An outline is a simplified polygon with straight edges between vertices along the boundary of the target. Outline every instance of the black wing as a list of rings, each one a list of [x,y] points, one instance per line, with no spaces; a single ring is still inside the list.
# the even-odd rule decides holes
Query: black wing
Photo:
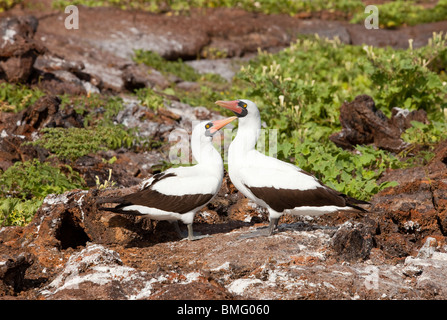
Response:
[[[181,214],[189,212],[208,203],[215,194],[197,194],[175,195],[167,195],[159,192],[153,189],[153,186],[158,182],[169,177],[175,177],[176,173],[160,173],[155,175],[153,181],[143,189],[134,193],[120,197],[104,198],[98,200],[97,203],[118,203],[117,207],[111,208],[100,207],[99,209],[122,213],[123,212],[129,212],[122,210],[126,207],[134,205],[138,205],[157,209],[169,212],[176,212]]]
[[[292,189],[277,189],[273,187],[254,187],[246,186],[255,196],[262,200],[274,210],[278,212],[282,212],[287,209],[292,209],[296,207],[307,206],[313,206],[315,207],[332,205],[340,207],[349,206],[362,211],[367,211],[355,204],[369,204],[366,202],[349,197],[330,188],[324,186],[313,189],[304,190]]]

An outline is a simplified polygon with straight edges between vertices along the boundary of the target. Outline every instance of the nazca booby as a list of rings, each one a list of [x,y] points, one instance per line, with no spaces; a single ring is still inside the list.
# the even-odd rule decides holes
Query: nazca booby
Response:
[[[98,199],[97,203],[119,203],[113,208],[100,207],[99,209],[119,213],[129,213],[141,215],[146,215],[153,220],[168,220],[174,224],[178,233],[183,237],[178,226],[178,219],[186,224],[188,229],[188,240],[195,240],[203,237],[194,235],[192,225],[195,214],[207,204],[219,191],[222,183],[224,172],[222,157],[212,144],[213,135],[220,129],[238,117],[234,117],[213,121],[204,121],[195,126],[192,132],[191,139],[192,155],[197,162],[195,166],[171,168],[161,173],[157,173],[150,178],[142,182],[139,191],[124,196]]]
[[[238,118],[238,126],[237,133],[228,150],[228,170],[230,179],[236,188],[248,198],[268,210],[270,222],[266,233],[258,233],[258,235],[271,235],[277,226],[280,216],[285,214],[317,216],[341,210],[354,209],[362,211],[367,211],[357,205],[369,203],[345,195],[325,185],[312,175],[294,165],[263,154],[256,150],[255,146],[260,134],[261,120],[259,111],[255,103],[249,100],[236,100],[232,101],[216,101],[216,104],[233,111]]]

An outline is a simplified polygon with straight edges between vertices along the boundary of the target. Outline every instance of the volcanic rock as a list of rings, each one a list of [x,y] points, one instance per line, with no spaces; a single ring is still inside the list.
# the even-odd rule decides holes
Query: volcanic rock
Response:
[[[374,221],[370,220],[370,226],[358,223],[353,226],[351,222],[347,222],[341,225],[333,237],[332,240],[333,249],[337,252],[337,258],[347,261],[367,260],[369,258],[371,250],[375,245],[374,240],[376,233],[377,226],[374,225]]]
[[[27,82],[33,69],[33,65],[37,57],[45,52],[45,48],[37,41],[34,40],[34,35],[37,29],[38,21],[35,17],[30,16],[5,18],[0,21],[0,33],[1,37],[0,44],[0,68],[3,73],[6,80],[10,82]]]
[[[15,135],[21,135],[29,137],[31,134],[44,128],[53,127],[62,127],[66,128],[73,127],[83,127],[82,117],[71,108],[67,107],[62,109],[60,107],[61,99],[56,96],[47,95],[40,98],[32,105],[18,113],[2,113],[0,119],[0,130],[4,130]]]
[[[434,237],[441,243],[445,243],[447,220],[447,203],[445,195],[447,188],[446,180],[447,174],[447,166],[443,161],[447,156],[447,142],[443,141],[434,151],[436,155],[427,166],[405,169],[398,169],[388,172],[378,183],[382,181],[396,181],[400,184],[395,187],[385,189],[373,197],[371,211],[382,216],[380,227],[381,233],[375,237],[377,244],[387,255],[402,258],[414,253],[413,243],[421,245],[427,237]]]
[[[47,95],[40,98],[32,105],[18,113],[0,113],[0,169],[5,170],[16,161],[25,161],[37,158],[42,161],[48,156],[48,152],[44,149],[40,147],[27,144],[25,143],[32,140],[32,135],[42,129],[50,127],[62,127],[66,128],[73,127],[83,127],[82,117],[70,107],[60,108],[61,101],[59,97]]]
[[[397,153],[409,146],[400,137],[401,133],[411,126],[411,121],[416,121],[428,123],[425,110],[410,111],[397,108],[393,108],[391,120],[389,119],[379,110],[375,108],[375,104],[372,98],[367,95],[359,95],[351,102],[344,102],[340,109],[340,122],[342,126],[342,131],[331,135],[330,138],[336,145],[345,149],[354,149],[356,145],[360,145],[373,144],[379,148]]]
[[[0,255],[0,292],[10,293],[8,294],[16,293],[22,291],[24,284],[24,279],[25,271],[33,264],[34,260],[32,255],[28,253],[22,253],[12,256],[4,255]]]

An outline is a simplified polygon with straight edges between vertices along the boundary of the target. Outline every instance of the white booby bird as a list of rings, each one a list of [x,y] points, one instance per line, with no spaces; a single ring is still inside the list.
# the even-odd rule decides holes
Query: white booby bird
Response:
[[[249,100],[236,100],[232,101],[216,101],[216,104],[234,112],[239,120],[237,133],[228,150],[228,170],[230,179],[237,189],[257,204],[268,209],[270,222],[266,235],[271,235],[277,226],[280,216],[286,213],[297,215],[307,215],[316,216],[341,210],[354,209],[367,211],[356,205],[368,203],[363,201],[352,198],[326,186],[313,176],[295,165],[264,155],[256,150],[255,146],[260,134],[261,124],[260,114],[256,104]]]
[[[188,226],[188,240],[194,240],[202,238],[194,235],[192,225],[195,213],[204,207],[219,191],[222,183],[224,171],[222,157],[212,144],[212,137],[217,131],[238,117],[233,116],[222,120],[210,121],[204,121],[194,127],[191,137],[191,147],[193,156],[197,162],[195,166],[171,168],[161,173],[157,173],[142,183],[139,191],[120,197],[98,199],[97,203],[119,203],[113,208],[102,207],[98,209],[119,213],[129,213],[141,215],[146,215],[153,220],[167,220],[174,223],[178,232],[182,237],[178,224],[178,219]]]

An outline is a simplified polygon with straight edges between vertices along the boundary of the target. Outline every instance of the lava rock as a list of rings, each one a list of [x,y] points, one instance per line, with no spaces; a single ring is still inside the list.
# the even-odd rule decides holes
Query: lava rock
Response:
[[[45,48],[40,42],[33,40],[38,24],[38,20],[32,16],[26,16],[22,17],[9,17],[5,18],[0,21],[0,67],[5,79],[10,82],[27,82],[33,70],[34,63],[37,57],[45,52]]]
[[[34,257],[30,254],[25,252],[17,255],[11,256],[6,256],[4,255],[0,256],[0,297],[6,293],[15,293],[19,292],[23,289],[24,285],[24,276],[26,271],[34,262]]]
[[[376,226],[372,220],[368,221],[372,225],[368,225],[361,223],[354,224],[348,221],[341,225],[333,237],[332,242],[332,246],[337,255],[337,259],[342,259],[346,261],[363,261],[369,258],[370,253],[375,244],[374,237],[376,233],[377,224]]]
[[[69,107],[62,109],[60,107],[61,99],[56,96],[47,95],[40,98],[31,106],[16,115],[16,122],[13,122],[14,127],[8,130],[16,134],[30,136],[33,132],[38,131],[44,128],[55,127],[62,127],[66,128],[75,127],[83,127],[82,117],[71,108]]]
[[[409,146],[403,141],[400,137],[401,133],[411,126],[411,121],[418,121],[428,123],[425,110],[411,111],[394,108],[392,114],[392,118],[389,120],[381,110],[376,109],[374,101],[369,95],[359,95],[351,102],[344,102],[340,109],[340,122],[343,128],[341,132],[335,133],[330,136],[330,140],[340,147],[346,149],[354,149],[356,145],[360,145],[373,144],[382,149],[397,153]]]

